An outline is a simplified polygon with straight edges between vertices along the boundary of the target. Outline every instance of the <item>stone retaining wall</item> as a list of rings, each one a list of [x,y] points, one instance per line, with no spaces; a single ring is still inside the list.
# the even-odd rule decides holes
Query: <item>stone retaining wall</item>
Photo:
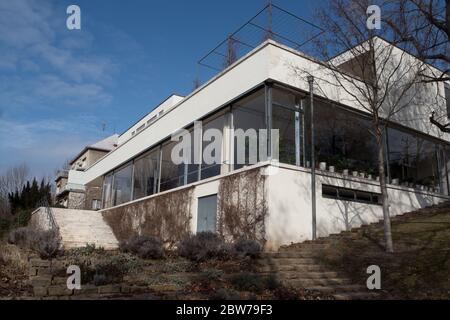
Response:
[[[30,270],[29,269],[30,282],[33,288],[33,294],[36,299],[98,299],[127,297],[139,295],[147,294],[147,298],[150,298],[151,287],[145,286],[135,286],[123,283],[98,286],[88,284],[84,285],[82,283],[80,290],[69,290],[67,287],[67,277],[55,276],[53,274],[52,262],[48,260],[42,260],[32,256],[29,260]]]

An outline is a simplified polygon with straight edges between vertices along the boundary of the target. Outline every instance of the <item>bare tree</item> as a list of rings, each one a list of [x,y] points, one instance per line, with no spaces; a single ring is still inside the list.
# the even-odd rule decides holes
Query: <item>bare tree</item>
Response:
[[[428,62],[437,68],[425,73],[423,81],[430,82],[450,82],[450,0],[391,0],[385,6],[383,15],[383,19],[392,32],[393,40],[400,45],[407,45],[411,47],[412,53],[421,59]],[[447,112],[439,112],[439,110],[434,110],[431,115],[430,122],[436,126],[443,132],[450,133],[450,122],[447,121]]]
[[[29,177],[29,169],[26,164],[23,164],[10,168],[3,173],[0,177],[0,217],[7,218],[10,214],[8,195],[16,190],[20,191],[22,189]]]
[[[387,180],[384,143],[386,128],[389,120],[406,115],[408,106],[428,103],[422,99],[426,84],[421,83],[421,76],[425,68],[425,63],[384,40],[383,30],[376,30],[369,28],[367,23],[368,17],[367,12],[368,8],[372,3],[367,0],[330,0],[317,14],[318,21],[323,29],[328,31],[325,35],[315,40],[315,53],[320,59],[318,66],[315,70],[293,66],[296,75],[305,79],[309,76],[315,76],[315,86],[323,95],[331,100],[336,100],[336,91],[340,100],[370,114],[372,126],[369,130],[376,142],[377,150],[377,158],[384,222],[384,229],[387,253],[394,251],[392,238],[387,187]]]
[[[432,75],[426,74],[427,81],[450,81],[450,0],[392,0],[386,2],[383,8],[383,19],[392,31],[393,41],[400,45],[405,44],[410,46],[413,54],[435,66],[440,67],[442,72]]]

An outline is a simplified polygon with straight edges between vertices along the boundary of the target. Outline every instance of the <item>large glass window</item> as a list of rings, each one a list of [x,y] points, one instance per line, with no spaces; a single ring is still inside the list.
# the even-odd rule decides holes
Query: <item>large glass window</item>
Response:
[[[302,165],[304,162],[304,147],[303,145],[304,129],[303,125],[304,121],[303,112],[300,108],[299,103],[299,99],[293,93],[278,89],[274,89],[272,95],[273,99],[272,116],[272,128],[279,130],[279,162],[294,165]]]
[[[378,148],[374,137],[372,133],[372,126],[370,121],[350,112],[337,107],[321,102],[315,102],[315,114],[314,118],[315,124],[315,151],[317,162],[326,162],[328,166],[334,166],[339,170],[348,169],[367,173],[368,174],[378,174]]]
[[[103,208],[107,208],[112,206],[112,199],[111,194],[112,196],[111,190],[113,177],[112,173],[105,176],[103,183],[102,195],[103,203]]]
[[[157,192],[157,188],[159,159],[159,149],[157,148],[149,152],[134,162],[134,184],[133,199],[139,199],[151,195]]]
[[[114,200],[114,205],[119,205],[131,201],[132,185],[132,173],[133,169],[132,162],[124,167],[114,172],[113,188]]]
[[[447,112],[447,116],[450,120],[450,85],[445,85],[445,92],[446,104]]]
[[[432,142],[400,130],[389,128],[388,132],[389,154],[390,175],[392,179],[398,179],[400,183],[406,183],[413,188],[419,185],[436,188],[440,187],[439,186],[438,166],[436,148],[436,144]]]
[[[172,141],[167,143],[163,144],[162,149],[161,170],[160,191],[164,191],[179,187],[184,184],[184,176],[185,164],[175,164],[172,160],[171,155],[173,147],[178,143]]]
[[[238,169],[248,165],[252,165],[258,162],[267,160],[267,151],[261,152],[264,155],[260,156],[261,146],[266,150],[267,150],[267,139],[261,140],[259,137],[259,129],[266,129],[265,95],[264,90],[260,90],[234,104],[232,112],[233,114],[234,136],[234,169]]]
[[[446,152],[446,157],[444,161],[445,161],[446,165],[447,183],[447,188],[449,197],[450,195],[450,146],[446,146],[445,148]]]
[[[205,179],[220,175],[221,171],[223,145],[224,129],[226,122],[226,113],[218,116],[214,116],[203,123],[202,156],[201,175],[201,179]],[[206,157],[210,158],[212,159],[206,159]],[[220,134],[220,140],[219,137],[219,132]]]
[[[196,159],[195,154],[195,144],[199,145],[199,141],[201,138],[200,134],[196,137],[193,130],[189,131],[190,148],[189,153],[189,157],[186,162],[185,169],[186,176],[183,181],[183,184],[190,184],[195,182],[199,180],[199,173],[200,167],[199,163],[200,159]],[[196,151],[200,153],[201,149]],[[200,149],[200,145],[198,148]]]

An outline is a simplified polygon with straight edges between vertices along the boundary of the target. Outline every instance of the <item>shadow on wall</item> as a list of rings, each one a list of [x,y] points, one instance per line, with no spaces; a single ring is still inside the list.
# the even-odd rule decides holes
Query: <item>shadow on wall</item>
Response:
[[[268,232],[268,240],[272,242],[274,246],[285,245],[312,239],[311,176],[307,171],[280,168],[279,177],[271,177],[270,188],[277,188],[269,194],[270,208]],[[322,197],[322,184],[375,193],[379,193],[380,189],[376,181],[350,179],[346,179],[330,176],[322,176],[319,170],[317,177],[316,191],[317,211],[317,236],[322,237],[359,227],[364,224],[377,222],[383,219],[382,206],[368,203],[352,201],[346,201]],[[389,213],[393,216],[432,205],[437,203],[440,198],[411,191],[390,188],[388,190],[391,209]]]
[[[378,221],[382,218],[382,209],[380,206],[359,202],[347,201],[325,198],[322,195],[322,188],[324,184],[346,188],[374,192],[378,193],[380,189],[375,186],[343,179],[338,179],[327,176],[318,176],[316,189],[317,193],[317,231],[319,237],[327,236],[332,233],[336,233],[354,228],[366,224]]]

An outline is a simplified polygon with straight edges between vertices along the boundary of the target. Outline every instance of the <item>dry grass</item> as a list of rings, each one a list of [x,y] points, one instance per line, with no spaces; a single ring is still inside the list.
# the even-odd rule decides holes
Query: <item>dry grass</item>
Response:
[[[365,271],[367,267],[374,264],[380,266],[382,273],[382,289],[388,298],[401,299],[450,299],[450,213],[432,214],[428,216],[419,216],[405,222],[397,221],[392,226],[395,254],[386,254],[383,249],[383,228],[372,228],[356,242],[339,240],[330,248],[320,254],[323,262],[341,270],[360,283],[365,283],[368,276]]]

